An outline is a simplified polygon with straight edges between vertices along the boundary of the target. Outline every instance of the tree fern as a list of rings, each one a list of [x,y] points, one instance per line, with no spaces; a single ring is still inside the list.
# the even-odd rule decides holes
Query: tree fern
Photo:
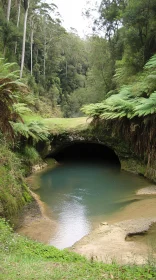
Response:
[[[156,68],[156,54],[152,56],[149,61],[145,64],[144,69],[147,69]]]
[[[29,129],[27,125],[27,124],[20,122],[15,122],[17,123],[10,121],[10,123],[13,129],[15,135],[17,136],[21,135],[25,137],[26,138],[30,137],[29,136]]]
[[[148,71],[145,71],[136,78],[136,81],[129,85],[122,86],[117,94],[112,95],[102,102],[103,103],[92,104],[85,106],[82,109],[83,112],[92,117],[99,117],[103,119],[113,119],[127,117],[128,119],[132,119],[136,116],[140,117],[150,115],[156,113],[156,82],[155,84],[156,76],[156,55],[154,55],[146,64],[144,68],[145,70],[148,69]],[[120,71],[118,71],[115,77],[120,76]]]
[[[28,111],[30,110],[22,103],[21,106],[18,101],[19,96],[28,92],[26,85],[22,83],[19,79],[19,71],[15,70],[14,69],[16,64],[14,63],[6,63],[5,64],[4,59],[0,59],[0,127],[1,131],[6,137],[13,138],[14,136],[14,130],[12,124],[11,126],[11,122],[17,122],[15,123],[23,122],[21,117],[23,111]],[[27,130],[23,128],[23,134],[25,133],[27,136]],[[17,127],[16,130],[20,130],[20,127]],[[21,127],[23,124],[21,123]]]
[[[16,103],[14,104],[13,105],[13,111],[21,116],[25,114],[25,113],[32,112],[30,108],[29,109],[25,103]]]
[[[155,92],[151,94],[149,98],[141,98],[139,99],[139,103],[135,108],[134,110],[136,115],[140,116],[144,116],[156,113],[156,90]]]
[[[34,121],[29,123],[28,124],[19,122],[20,123],[10,122],[14,131],[14,132],[16,135],[17,136],[23,136],[27,139],[31,137],[35,143],[41,140],[44,141],[48,140],[49,132],[49,130],[42,122]]]

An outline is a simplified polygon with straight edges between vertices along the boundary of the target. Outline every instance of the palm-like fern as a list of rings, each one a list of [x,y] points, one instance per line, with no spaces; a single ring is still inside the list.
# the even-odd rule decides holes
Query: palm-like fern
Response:
[[[47,140],[48,134],[49,134],[48,129],[43,123],[39,122],[32,122],[28,124],[24,123],[22,119],[23,114],[31,111],[23,101],[27,101],[32,104],[33,102],[33,97],[25,99],[27,95],[24,93],[28,92],[26,85],[20,82],[19,77],[19,71],[13,71],[12,69],[15,65],[15,63],[4,63],[4,59],[0,59],[0,129],[6,137],[13,138],[17,135],[21,135],[27,138],[31,137],[34,141],[38,142],[40,140]],[[24,94],[24,99],[23,97]]]
[[[134,110],[136,115],[140,117],[140,116],[144,116],[154,114],[156,113],[156,91],[150,95],[150,97],[146,99],[147,98],[140,98],[138,104],[135,108]]]
[[[144,68],[147,69],[156,68],[156,54],[154,55],[153,55],[145,65]]]
[[[47,128],[42,122],[34,121],[27,124],[27,123],[16,122],[18,123],[10,122],[14,131],[14,133],[18,136],[22,135],[23,136],[27,139],[31,137],[32,138],[34,142],[38,142],[39,140],[44,141],[48,140],[49,132],[48,126]]]
[[[26,90],[26,86],[18,80],[17,71],[13,71],[11,70],[14,65],[14,64],[6,63],[5,64],[3,59],[0,59],[0,128],[2,132],[3,133],[7,136],[13,137],[13,130],[11,124],[10,126],[10,121],[22,120],[18,112],[15,112],[13,106],[17,101],[16,95],[14,94],[20,91]]]
[[[30,108],[29,109],[25,103],[14,103],[13,106],[13,110],[15,114],[17,114],[22,117],[22,115],[26,114],[27,113],[32,112]]]
[[[115,119],[119,118],[120,119],[124,117],[131,119],[136,116],[140,117],[150,115],[156,113],[156,82],[155,84],[156,76],[156,55],[154,55],[147,63],[144,68],[145,70],[148,69],[148,72],[143,72],[142,74],[133,84],[121,87],[119,93],[111,96],[102,102],[103,103],[92,104],[85,106],[82,109],[83,112],[91,117],[99,117],[103,119]]]

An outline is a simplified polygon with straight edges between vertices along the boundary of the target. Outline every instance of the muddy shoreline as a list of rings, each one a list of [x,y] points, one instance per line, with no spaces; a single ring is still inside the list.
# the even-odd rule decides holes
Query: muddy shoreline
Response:
[[[138,201],[133,202],[116,213],[111,215],[90,233],[72,246],[69,250],[74,251],[80,254],[84,255],[88,258],[104,261],[105,263],[109,263],[115,260],[119,263],[123,264],[132,263],[143,264],[147,262],[149,255],[149,250],[151,250],[147,244],[138,244],[135,242],[127,242],[126,237],[128,234],[148,231],[151,225],[156,222],[156,186],[154,185],[139,190],[137,193],[138,197]],[[18,233],[26,236],[43,243],[49,244],[53,234],[55,234],[57,227],[57,223],[53,218],[49,211],[47,206],[40,200],[39,196],[32,192],[34,200],[31,206],[29,204],[29,209],[25,209],[21,220],[23,220],[20,226],[17,230]],[[155,249],[153,255],[156,257]]]
[[[45,244],[49,244],[52,234],[54,234],[57,230],[57,223],[52,216],[48,208],[40,199],[38,195],[31,191],[31,194],[33,198],[33,201],[23,209],[23,211],[20,217],[19,225],[17,229],[16,228],[16,232],[20,234],[28,237],[34,240],[45,243]]]

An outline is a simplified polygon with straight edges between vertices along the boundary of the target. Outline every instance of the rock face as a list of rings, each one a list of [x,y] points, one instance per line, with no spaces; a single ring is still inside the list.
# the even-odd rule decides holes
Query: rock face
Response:
[[[51,134],[50,147],[48,151],[46,151],[45,157],[49,156],[53,157],[56,153],[69,146],[75,143],[94,143],[107,146],[113,150],[118,157],[121,164],[121,169],[142,175],[156,182],[156,145],[154,145],[156,139],[149,141],[147,140],[151,137],[147,134],[152,132],[145,130],[144,126],[137,123],[133,123],[127,120],[121,124],[119,121],[110,121],[94,120],[88,127],[87,129],[78,130],[74,131],[61,132],[57,134]]]
[[[32,166],[32,173],[36,173],[36,172],[40,171],[46,167],[48,165],[46,163],[43,163],[39,164]]]

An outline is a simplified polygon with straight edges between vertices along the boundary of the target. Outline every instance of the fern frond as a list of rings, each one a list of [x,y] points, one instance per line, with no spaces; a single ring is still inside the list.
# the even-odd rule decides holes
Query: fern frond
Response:
[[[20,122],[15,122],[17,123],[10,121],[10,123],[14,131],[15,135],[21,135],[25,137],[26,138],[30,137],[29,136],[29,130],[28,126],[24,123]]]
[[[21,116],[26,113],[28,112],[32,112],[30,108],[29,109],[25,103],[16,103],[14,104],[13,105],[13,111]]]
[[[156,54],[152,56],[149,61],[145,64],[144,69],[147,69],[156,68]]]
[[[134,110],[136,114],[140,117],[140,116],[144,116],[156,113],[156,90],[155,92],[151,94],[149,98],[141,98],[139,101],[139,105],[136,106],[135,110]]]
[[[25,137],[26,138],[32,137],[32,139],[36,142],[38,142],[40,140],[47,140],[49,135],[49,130],[43,123],[39,122],[35,122],[35,121],[28,124],[20,122],[14,122],[10,121],[10,123],[13,129],[15,134],[17,135],[21,135]]]

